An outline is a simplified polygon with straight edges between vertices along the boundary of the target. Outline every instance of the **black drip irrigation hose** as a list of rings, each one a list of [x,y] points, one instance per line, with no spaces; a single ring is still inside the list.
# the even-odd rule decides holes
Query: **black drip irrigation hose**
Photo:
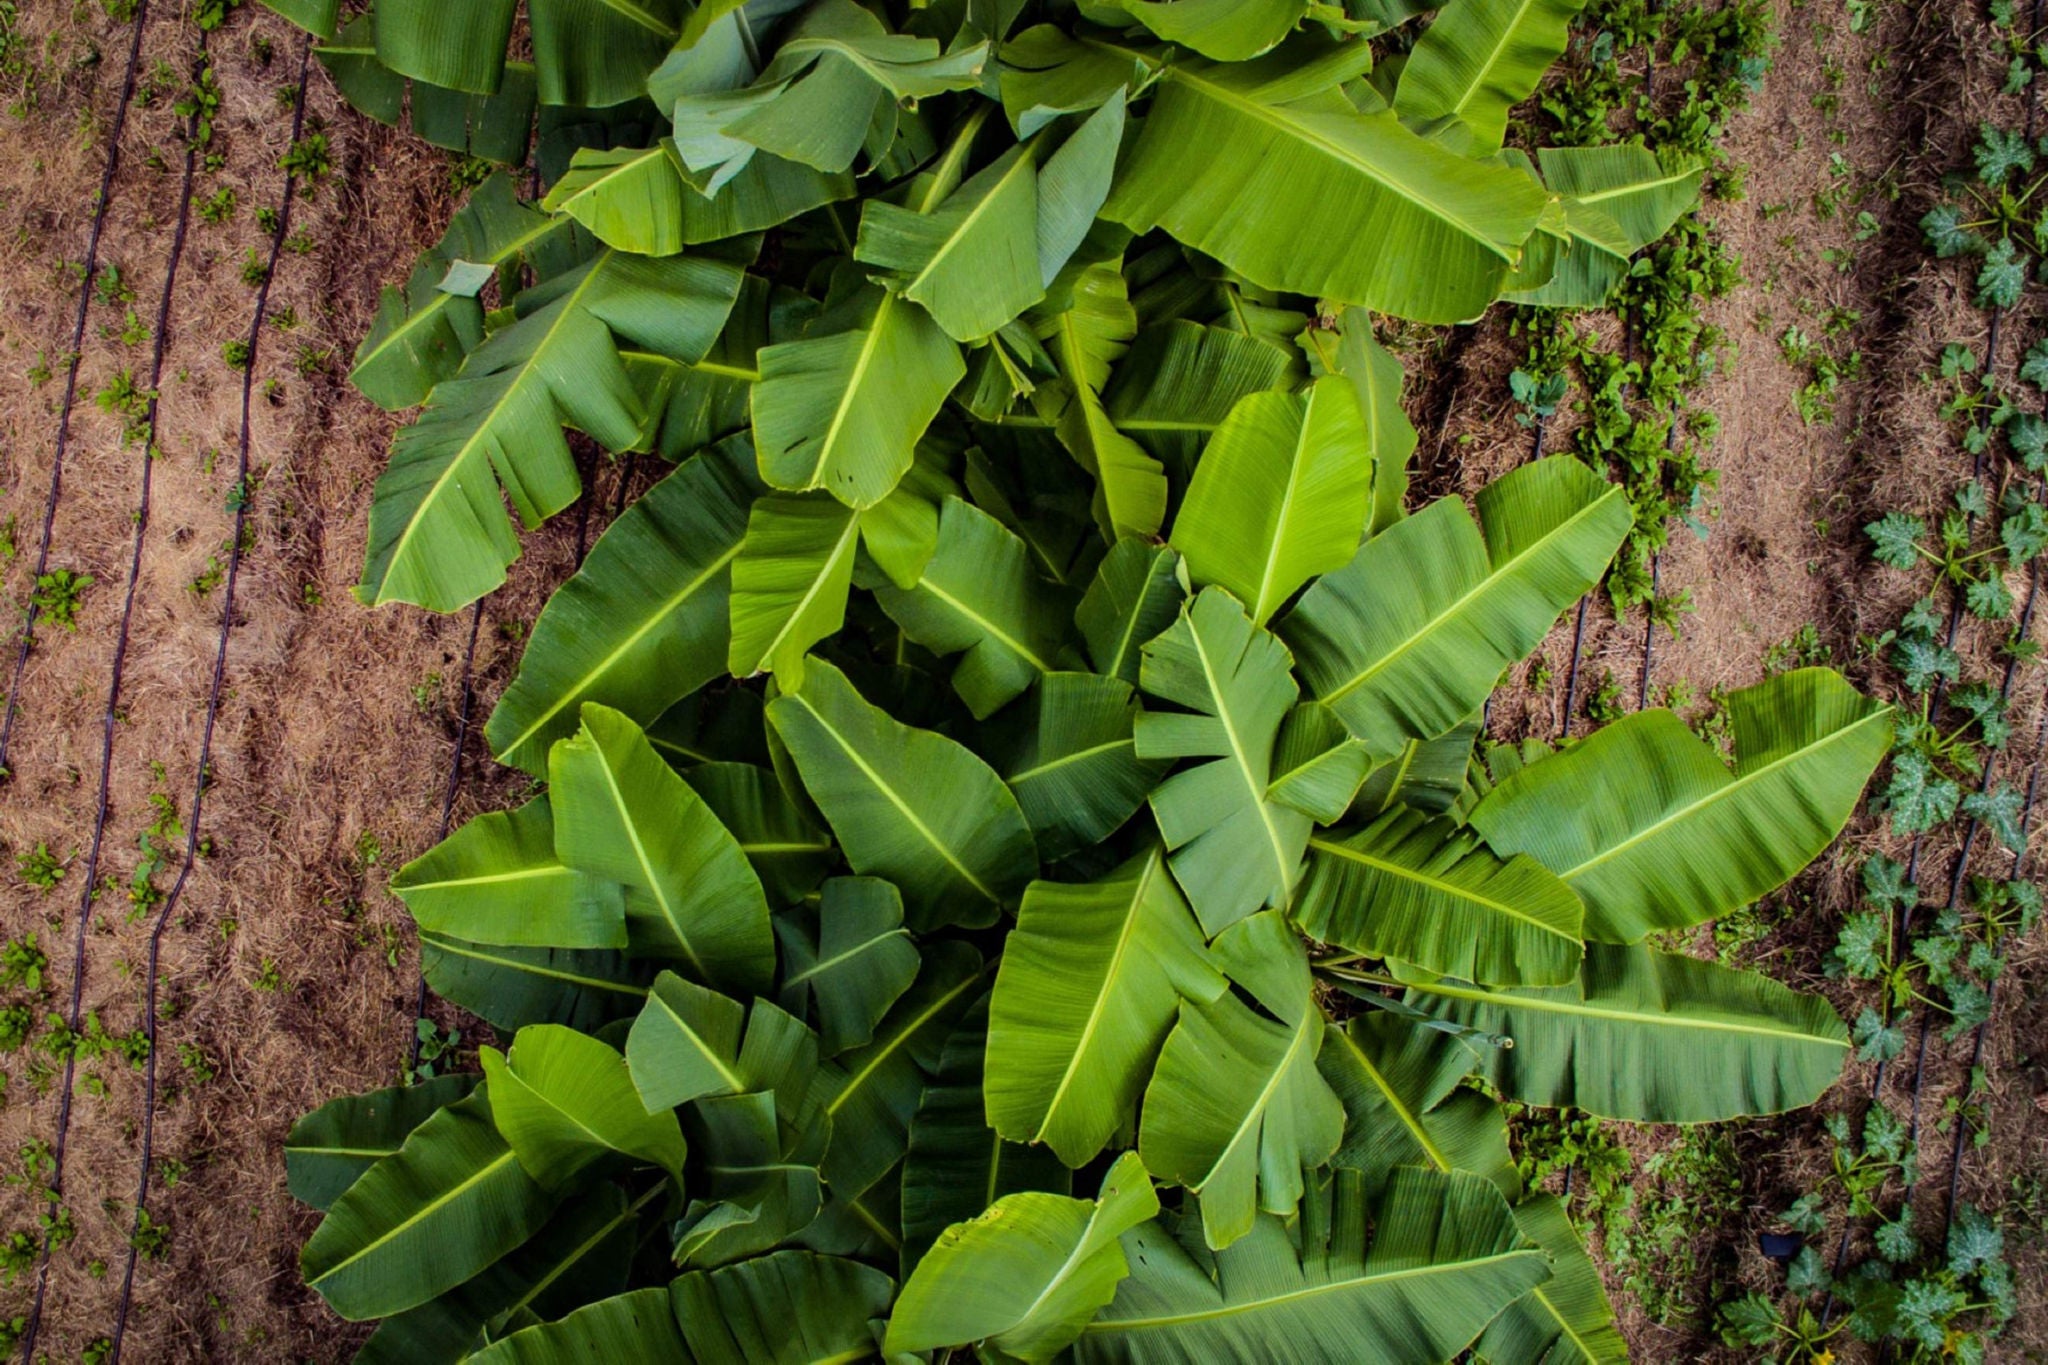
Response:
[[[75,1035],[81,1022],[87,933],[97,892],[98,872],[111,805],[110,792],[120,698],[150,517],[160,401],[158,395],[168,343],[172,302],[187,236],[198,151],[198,113],[188,119],[178,206],[156,318],[150,365],[140,473],[130,559],[120,622],[115,641],[103,717],[99,772],[93,826],[84,867],[84,886],[73,943],[71,988],[66,1018],[67,1028]],[[75,1053],[67,1056],[59,1098],[59,1108],[48,1191],[53,1201],[61,1199],[76,1062]],[[39,1255],[37,1294],[25,1340],[32,1338],[46,1289],[50,1244],[47,1235]],[[198,62],[206,63],[206,33],[200,32]]]
[[[235,596],[242,564],[250,498],[237,497],[224,579],[222,613],[194,777],[185,848],[177,876],[152,925],[148,945],[143,1029],[148,1043],[145,1059],[140,1168],[134,1204],[136,1231],[141,1229],[146,1213],[154,1151],[154,1125],[158,1084],[160,960],[162,939],[181,900],[199,854],[204,801],[210,782],[211,750],[224,691],[226,666],[235,613]],[[290,227],[297,183],[293,173],[286,170],[278,220],[271,237],[266,272],[258,290],[247,339],[248,355],[242,374],[236,489],[247,490],[252,439],[252,410],[255,375],[271,287]],[[139,1252],[138,1238],[130,1237],[108,1360],[118,1363],[132,1302]],[[290,133],[291,142],[296,145],[303,129],[312,40],[309,34],[301,44]],[[31,1360],[35,1325],[33,1317],[24,1340],[24,1361]]]
[[[454,806],[459,790],[467,738],[471,728],[475,696],[474,679],[474,659],[479,636],[483,602],[480,598],[473,608],[462,672],[462,696],[456,740],[445,786],[436,842],[446,839],[451,825]],[[429,993],[422,960],[416,983],[413,1028],[409,1044],[409,1068],[418,1068],[423,1041],[418,1030],[417,1021],[426,1017]]]
[[[147,0],[138,0],[120,99],[114,117],[87,242],[57,427],[49,489],[47,494],[33,579],[40,579],[48,570],[56,512],[61,498],[63,468],[67,454],[93,288],[99,265],[99,249],[109,210],[128,111],[136,91],[143,34],[147,17]],[[32,646],[38,612],[35,597],[31,592],[22,623],[7,699],[0,711],[0,781],[8,772],[7,760],[21,687]]]

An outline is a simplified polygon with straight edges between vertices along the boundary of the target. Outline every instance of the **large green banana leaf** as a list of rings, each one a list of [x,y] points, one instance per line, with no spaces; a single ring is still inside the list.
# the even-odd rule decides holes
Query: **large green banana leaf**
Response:
[[[992,1127],[1011,1141],[1047,1144],[1071,1168],[1088,1163],[1129,1119],[1154,1060],[1180,1012],[1181,999],[1211,1003],[1226,985],[1208,959],[1199,927],[1156,847],[1130,860],[1107,878],[1081,885],[1035,881],[1024,895],[1016,927],[1006,941],[989,1013],[987,1109]]]
[[[1119,540],[1104,558],[1075,612],[1075,621],[1096,672],[1135,685],[1140,681],[1142,647],[1174,623],[1187,592],[1181,560],[1170,549],[1133,537]]]
[[[1473,318],[1498,296],[1548,201],[1544,190],[1520,170],[1459,155],[1408,130],[1393,113],[1359,114],[1337,88],[1371,60],[1365,44],[1328,44],[1306,36],[1261,59],[1231,66],[1187,59],[1170,65],[1103,213],[1138,232],[1160,227],[1263,287],[1350,303],[1420,321],[1447,323]]]
[[[1326,706],[1312,701],[1297,704],[1285,719],[1275,747],[1273,774],[1267,793],[1269,800],[1309,815],[1319,823],[1332,823],[1344,817],[1372,763],[1368,753]]]
[[[1259,1210],[1283,1216],[1292,1214],[1302,1193],[1302,1172],[1320,1166],[1340,1144],[1344,1128],[1344,1108],[1315,1067],[1326,1025],[1311,1003],[1309,970],[1301,943],[1275,911],[1237,922],[1218,936],[1214,949],[1219,964],[1274,1017],[1257,1014],[1229,991],[1204,1004],[1185,1000],[1144,1095],[1138,1142],[1147,1169],[1198,1194],[1204,1238],[1211,1248],[1226,1247],[1253,1230]]]
[[[1576,979],[1582,955],[1583,906],[1570,887],[1529,856],[1502,857],[1448,819],[1398,807],[1360,831],[1311,837],[1308,870],[1294,903],[1293,913],[1304,932],[1319,940],[1461,978],[1506,985],[1560,985]]]
[[[728,666],[736,678],[771,671],[785,688],[800,688],[803,681],[806,652],[817,642],[837,632],[843,624],[858,542],[859,516],[843,502],[821,494],[805,496],[769,495],[754,502],[732,572]]]
[[[1445,498],[1369,540],[1347,566],[1318,580],[1278,625],[1312,694],[1330,706],[1376,756],[1393,757],[1408,740],[1441,736],[1477,710],[1506,666],[1534,648],[1562,611],[1596,582],[1634,521],[1625,494],[1572,457],[1556,457],[1524,466],[1480,491],[1477,524],[1458,497]]]
[[[558,742],[551,751],[549,769],[557,852],[570,867],[625,884],[628,936],[637,953],[681,961],[699,981],[750,990],[764,987],[774,972],[774,944],[764,892],[741,847],[701,798],[665,763],[629,718],[594,703],[584,704],[578,735]]]
[[[504,61],[498,87],[490,94],[471,93],[408,78],[386,65],[377,52],[374,18],[366,12],[349,23],[334,39],[316,46],[315,53],[345,101],[361,114],[392,127],[409,124],[414,135],[435,146],[509,166],[524,162],[538,102],[538,72],[531,61]]]
[[[774,922],[783,957],[778,999],[784,1011],[818,1019],[822,1055],[830,1057],[868,1042],[881,1018],[915,979],[922,956],[904,926],[902,895],[892,883],[875,878],[839,877],[824,882],[815,914],[801,905]]]
[[[1438,1361],[1455,1357],[1503,1307],[1551,1274],[1541,1251],[1524,1241],[1500,1192],[1479,1177],[1408,1168],[1396,1169],[1369,1220],[1358,1173],[1338,1169],[1330,1191],[1313,1189],[1298,1240],[1278,1217],[1261,1216],[1248,1236],[1222,1252],[1205,1256],[1159,1223],[1143,1225],[1124,1238],[1133,1272],[1074,1345],[1079,1365],[1167,1365],[1186,1361],[1271,1359],[1276,1342],[1291,1365],[1355,1365],[1359,1360]]]
[[[641,255],[667,256],[689,245],[715,242],[776,227],[813,209],[854,196],[852,176],[823,172],[776,156],[757,155],[713,196],[700,191],[688,178],[668,141],[646,148],[578,149],[568,170],[550,191],[544,205],[581,224],[609,247]]]
[[[530,1176],[550,1190],[563,1190],[590,1164],[616,1154],[662,1169],[680,1182],[686,1147],[675,1114],[669,1109],[651,1110],[643,1106],[624,1057],[604,1041],[558,1025],[541,1024],[520,1030],[507,1053],[488,1046],[480,1050],[480,1064],[490,1087],[492,1119]]]
[[[1630,1358],[1598,1273],[1562,1202],[1548,1193],[1534,1193],[1515,1206],[1515,1218],[1525,1237],[1536,1243],[1550,1261],[1554,1277],[1508,1307],[1488,1327],[1473,1349],[1492,1365],[1621,1365]]]
[[[1171,4],[1153,0],[1116,0],[1122,7],[1158,37],[1190,48],[1204,56],[1223,62],[1245,61],[1271,49],[1292,31],[1311,7],[1306,0],[1175,0]]]
[[[838,669],[812,658],[800,689],[769,702],[768,719],[856,871],[892,880],[903,890],[912,928],[922,933],[946,923],[986,925],[1036,871],[1037,857],[1030,830],[1016,802],[995,772],[963,746],[934,732],[904,725],[864,700]]]
[[[457,373],[466,355],[484,340],[484,310],[474,294],[442,288],[457,262],[505,271],[531,258],[545,277],[568,267],[570,224],[519,203],[511,179],[500,172],[483,181],[451,220],[439,243],[421,256],[402,290],[385,287],[378,312],[356,353],[349,378],[359,391],[383,408],[393,411],[424,402],[435,385]]]
[[[1150,804],[1172,856],[1171,865],[1207,933],[1213,934],[1267,905],[1284,905],[1298,871],[1311,824],[1308,816],[1268,800],[1273,745],[1282,722],[1298,696],[1285,646],[1247,619],[1241,606],[1225,589],[1211,587],[1188,604],[1174,624],[1143,647],[1142,686],[1150,694],[1191,709],[1186,713],[1147,709],[1135,723],[1136,752],[1141,759],[1207,758],[1213,760],[1175,773],[1151,793]]]
[[[1602,730],[1561,754],[1540,760],[1508,778],[1472,810],[1473,826],[1502,853],[1527,853],[1559,875],[1586,903],[1586,936],[1608,942],[1633,943],[1654,930],[1687,927],[1737,908],[1781,886],[1829,845],[1853,812],[1867,779],[1891,747],[1892,709],[1863,696],[1832,670],[1805,668],[1730,695],[1727,705],[1738,759],[1732,775],[1718,753],[1667,710],[1640,712]]]
[[[1529,96],[1567,44],[1570,24],[1586,0],[1450,0],[1419,38],[1401,71],[1393,106],[1402,119],[1462,154],[1481,158],[1498,151],[1502,145],[1509,110]]]
[[[1410,982],[1409,1003],[1462,1026],[1513,1039],[1513,1046],[1490,1048],[1481,1060],[1488,1077],[1509,1097],[1542,1106],[1574,1106],[1602,1117],[1649,1122],[1703,1122],[1785,1110],[1811,1103],[1837,1079],[1849,1054],[1848,1033],[1825,998],[1794,991],[1759,974],[1644,948],[1588,944],[1580,982],[1571,988],[1513,989],[1468,985],[1452,981]]]
[[[953,1225],[974,1218],[1002,1195],[1030,1189],[1064,1196],[1071,1191],[1071,1171],[1048,1149],[1002,1140],[987,1123],[984,1099],[988,1004],[978,1001],[951,1034],[912,1119],[902,1170],[902,1273],[909,1274],[940,1234]]]
[[[984,719],[1060,665],[1074,606],[1072,595],[1036,575],[1026,544],[994,518],[958,497],[947,497],[940,508],[936,545],[914,587],[906,590],[887,582],[876,585],[875,599],[910,639],[942,656],[962,654],[951,681],[977,719]]]
[[[964,343],[984,338],[1020,315],[1044,296],[1036,259],[1038,179],[1037,147],[1019,143],[956,188],[934,177],[904,206],[873,198],[864,203],[854,255],[858,261],[887,270],[894,291],[922,306],[949,336]],[[979,125],[971,123],[962,135],[969,140]]]
[[[1170,542],[1183,556],[1194,583],[1225,587],[1246,604],[1253,623],[1263,625],[1305,582],[1349,562],[1369,521],[1374,457],[1353,391],[1340,380],[1326,377],[1301,396],[1261,392],[1239,402],[1208,444],[1175,518]]]
[[[1521,1193],[1500,1105],[1462,1084],[1479,1059],[1464,1042],[1386,1012],[1373,1009],[1342,1025],[1330,1023],[1317,1064],[1344,1106],[1347,1118],[1345,1138],[1331,1164],[1361,1173],[1367,1195],[1376,1194],[1401,1166],[1427,1166],[1444,1172],[1463,1171],[1487,1178],[1510,1199]]]
[[[1132,687],[1121,679],[1092,673],[1054,672],[1044,675],[1036,689],[999,720],[991,755],[1030,825],[1043,859],[1049,863],[1096,844],[1123,825],[1143,804],[1167,765],[1137,758],[1133,726],[1140,711]]]
[[[469,822],[418,859],[404,865],[392,880],[390,890],[404,902],[421,930],[479,943],[536,947],[623,948],[627,943],[624,890],[620,884],[567,866],[555,852],[553,819],[548,798],[543,796],[510,811],[486,813]]]
[[[680,34],[684,0],[529,0],[528,15],[541,101],[547,104],[598,107],[620,103],[643,94],[647,77]],[[495,93],[502,78],[517,0],[466,0],[453,6],[444,0],[383,0],[373,9],[378,57],[393,70],[440,87],[482,94]]]
[[[646,1288],[621,1294],[580,1308],[556,1322],[535,1325],[509,1335],[468,1358],[475,1365],[585,1365],[599,1361],[635,1362],[639,1365],[695,1365],[679,1332],[667,1288]]]
[[[1393,757],[1370,770],[1361,786],[1351,811],[1355,819],[1371,820],[1400,805],[1435,815],[1451,810],[1465,793],[1474,744],[1483,727],[1481,716],[1476,714],[1435,740],[1408,740]]]
[[[340,7],[339,0],[260,0],[263,5],[319,38],[328,39],[334,36]]]
[[[439,996],[509,1032],[534,1023],[560,1023],[590,1031],[639,1009],[654,971],[650,964],[636,963],[617,951],[484,945],[422,931],[420,941],[422,973],[430,988]]]
[[[1115,427],[1164,464],[1184,487],[1195,469],[1201,449],[1239,403],[1260,392],[1295,390],[1304,378],[1299,356],[1291,350],[1238,330],[1179,319],[1146,325],[1132,342],[1103,395],[1104,410]]]
[[[572,423],[612,450],[636,446],[646,415],[618,352],[617,336],[678,360],[698,360],[710,349],[737,297],[742,274],[737,266],[707,258],[647,260],[605,251],[586,264],[520,293],[517,320],[471,351],[458,376],[439,385],[418,421],[400,432],[373,496],[365,575],[355,593],[368,605],[401,600],[439,611],[457,610],[499,585],[519,548],[506,519],[499,484],[529,529],[578,497],[582,484],[560,428]]]
[[[819,1066],[813,1096],[832,1125],[832,1141],[823,1169],[837,1196],[851,1199],[876,1183],[904,1156],[909,1128],[929,1078],[939,1067],[947,1041],[959,1020],[983,993],[985,970],[980,954],[963,942],[939,941],[929,945],[918,978],[884,1018],[871,1042]]]
[[[479,1080],[475,1075],[448,1074],[421,1083],[338,1097],[298,1119],[285,1139],[284,1152],[288,1189],[295,1198],[317,1209],[327,1209],[368,1167],[399,1150],[407,1136],[434,1112],[466,1096]]]
[[[1159,1213],[1159,1200],[1137,1154],[1126,1152],[1108,1171],[1094,1203],[1047,1193],[1021,1192],[1002,1196],[976,1217],[943,1232],[905,1284],[890,1319],[885,1349],[891,1353],[923,1351],[975,1342],[1022,1362],[1044,1362],[1065,1349],[1112,1296],[1130,1269],[1118,1237]]]
[[[1034,332],[1059,370],[1058,382],[1038,385],[1031,397],[1041,420],[1050,422],[1072,457],[1097,480],[1097,517],[1112,537],[1151,537],[1163,524],[1169,495],[1162,465],[1115,425],[1104,408],[1103,392],[1110,379],[1112,365],[1124,355],[1137,331],[1137,317],[1129,302],[1124,277],[1113,263],[1096,263],[1078,272],[1072,286],[1072,307],[1034,314]]]
[[[751,1007],[666,971],[657,976],[627,1038],[625,1061],[632,1083],[647,1109],[665,1111],[704,1097],[773,1092],[778,1109],[791,1113],[801,1104],[817,1063],[817,1040],[801,1020],[758,998]]]
[[[341,1316],[356,1321],[388,1316],[422,1304],[471,1277],[535,1233],[553,1212],[558,1199],[529,1177],[493,1125],[486,1094],[480,1090],[428,1117],[407,1136],[399,1151],[376,1162],[337,1197],[301,1253],[301,1269],[307,1283]]]
[[[1403,516],[1408,462],[1420,439],[1401,402],[1405,376],[1402,362],[1381,346],[1374,334],[1370,313],[1354,307],[1341,314],[1335,335],[1313,327],[1304,333],[1305,348],[1321,372],[1344,377],[1358,401],[1373,462],[1371,520],[1367,534],[1378,534]]]
[[[759,354],[761,377],[752,394],[752,411],[762,474],[768,483],[791,492],[822,488],[851,507],[867,508],[884,499],[911,466],[914,447],[965,370],[957,346],[920,307],[872,287],[853,290],[822,314],[803,339],[764,347]]]
[[[701,454],[683,464],[632,504],[601,536],[578,572],[555,592],[535,623],[517,674],[493,710],[484,732],[499,760],[538,775],[545,774],[548,745],[575,731],[580,705],[599,702],[649,726],[676,702],[726,671],[731,564],[740,553],[756,483],[749,448],[742,441]]]
[[[1532,240],[1522,269],[1506,294],[1513,301],[1537,306],[1602,307],[1629,269],[1631,254],[1662,236],[1680,216],[1697,205],[1702,167],[1692,158],[1671,158],[1668,163],[1638,144],[1617,144],[1603,147],[1539,149],[1538,155],[1546,182],[1559,194],[1560,222],[1544,224]]]
[[[631,1203],[617,1185],[603,1184],[565,1203],[530,1240],[468,1281],[434,1300],[383,1321],[355,1357],[356,1365],[459,1365],[481,1347],[487,1334],[499,1336],[558,1316],[624,1291],[643,1216],[670,1190],[659,1182]]]
[[[828,1135],[811,1110],[781,1111],[775,1094],[755,1092],[700,1098],[687,1110],[685,1126],[693,1156],[692,1198],[675,1226],[672,1258],[677,1265],[710,1266],[739,1262],[782,1245],[814,1223],[823,1205],[823,1187],[816,1165]]]
[[[715,1269],[688,1273],[670,1282],[669,1297],[694,1365],[824,1365],[869,1359],[875,1352],[871,1325],[886,1315],[896,1288],[885,1273],[847,1259],[791,1249]]]

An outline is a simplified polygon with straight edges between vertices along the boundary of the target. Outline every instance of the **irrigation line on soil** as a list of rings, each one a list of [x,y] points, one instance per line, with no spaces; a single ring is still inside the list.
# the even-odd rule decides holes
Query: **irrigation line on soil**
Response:
[[[199,854],[204,798],[208,789],[212,745],[222,698],[250,501],[247,494],[252,437],[251,420],[255,376],[271,287],[290,227],[296,187],[295,174],[286,169],[278,221],[272,234],[264,279],[258,288],[247,340],[247,359],[242,376],[234,522],[223,586],[222,613],[188,812],[186,844],[178,874],[152,925],[148,945],[143,1029],[149,1045],[145,1058],[140,1168],[134,1204],[134,1228],[139,1231],[145,1218],[154,1150],[154,1124],[158,1078],[160,961],[162,938],[182,897]],[[118,1363],[132,1301],[139,1251],[137,1238],[131,1234],[108,1359]],[[296,146],[303,129],[312,40],[310,33],[301,42],[289,143]],[[32,1316],[24,1341],[24,1361],[30,1361],[37,1322]],[[37,1311],[42,1303],[39,1283]]]
[[[436,843],[446,839],[459,789],[467,737],[471,727],[475,695],[474,680],[474,658],[479,636],[483,599],[474,604],[462,672],[462,698],[455,744],[444,792]],[[416,983],[413,1030],[409,1044],[409,1068],[417,1070],[423,1039],[418,1032],[418,1021],[426,1017],[428,988],[422,960]]]
[[[94,821],[84,868],[83,890],[74,937],[66,1027],[75,1036],[81,1021],[87,933],[97,892],[98,872],[110,810],[110,793],[119,705],[150,515],[160,401],[158,397],[170,330],[171,306],[187,237],[198,150],[198,113],[188,119],[178,207],[155,321],[141,449],[141,466],[130,561],[120,621],[115,640],[102,724],[102,737]],[[76,1063],[75,1048],[67,1056],[59,1098],[59,1108],[48,1191],[53,1200],[61,1200]],[[50,1243],[47,1234],[39,1255],[37,1290],[27,1337],[32,1338],[45,1294]],[[207,33],[200,31],[197,62],[202,68],[207,60]]]
[[[63,468],[68,447],[93,288],[98,271],[99,249],[109,208],[128,111],[136,91],[143,34],[147,17],[147,0],[138,0],[122,89],[109,137],[107,152],[88,235],[56,435],[49,490],[47,494],[32,582],[39,580],[48,570],[56,510],[61,498]],[[31,650],[38,611],[35,594],[31,591],[21,627],[10,686],[0,717],[0,781],[8,771],[7,758],[20,690]]]

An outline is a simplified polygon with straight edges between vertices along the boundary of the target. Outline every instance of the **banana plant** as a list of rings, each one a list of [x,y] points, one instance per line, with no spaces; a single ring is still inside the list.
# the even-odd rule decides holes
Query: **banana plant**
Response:
[[[1453,0],[1420,29],[1396,80],[1375,69],[1375,40],[1424,8],[1406,0],[855,4],[853,0],[533,1],[528,10],[538,103],[653,109],[650,136],[585,145],[537,206],[491,180],[382,308],[357,360],[357,382],[380,404],[420,405],[374,498],[363,599],[452,610],[493,589],[519,549],[503,501],[532,526],[579,496],[564,429],[673,465],[602,536],[543,612],[485,731],[498,757],[539,784],[523,805],[475,818],[396,874],[431,988],[496,1031],[472,1075],[333,1100],[297,1124],[284,1148],[293,1193],[324,1212],[301,1258],[306,1281],[343,1317],[382,1320],[363,1357],[427,1362],[997,1360],[1170,1361],[1613,1361],[1625,1354],[1595,1268],[1561,1203],[1516,1176],[1503,1100],[1646,1122],[1707,1122],[1812,1103],[1840,1072],[1849,1036],[1825,999],[1647,943],[1773,893],[1829,847],[1890,741],[1891,713],[1822,669],[1786,674],[1731,697],[1731,756],[1650,710],[1550,753],[1485,743],[1480,713],[1494,684],[1601,577],[1634,516],[1597,469],[1553,458],[1409,512],[1401,362],[1374,318],[1465,319],[1499,298],[1592,302],[1697,193],[1692,167],[1502,147],[1507,115],[1558,52],[1575,3]],[[441,90],[497,99],[516,76],[511,0],[440,9],[379,0],[349,76]]]

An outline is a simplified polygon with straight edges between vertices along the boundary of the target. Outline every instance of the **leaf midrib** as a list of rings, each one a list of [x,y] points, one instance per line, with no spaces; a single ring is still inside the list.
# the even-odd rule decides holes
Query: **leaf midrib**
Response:
[[[825,1106],[825,1114],[834,1116],[849,1097],[863,1087],[870,1076],[956,998],[979,981],[986,971],[985,967],[968,975],[940,995],[906,1022],[903,1028],[875,1046],[875,1052],[859,1070],[848,1075],[846,1082]]]
[[[1887,721],[1890,708],[1880,708],[1850,724],[1832,732],[1815,742],[1801,747],[1750,772],[1730,775],[1726,783],[1647,826],[1633,835],[1558,875],[1568,882],[1586,871],[1617,856],[1668,826],[1733,795],[1788,764],[1822,752],[1871,723]]]
[[[437,1211],[449,1205],[492,1175],[501,1167],[517,1159],[514,1152],[508,1145],[504,1151],[443,1192],[422,1203],[404,1218],[307,1282],[310,1287],[317,1288],[363,1258],[388,1245],[425,1221]]]
[[[903,818],[973,889],[991,902],[1000,905],[1000,898],[992,891],[935,835],[931,829],[864,758],[844,735],[805,697],[792,693],[785,698],[803,706],[873,786],[885,796]]]
[[[1167,69],[1167,80],[1198,88],[1206,98],[1238,110],[1358,172],[1386,192],[1409,203],[1427,217],[1454,227],[1468,240],[1512,267],[1517,255],[1501,247],[1491,236],[1444,206],[1426,201],[1405,185],[1391,179],[1383,169],[1361,159],[1354,151],[1285,116],[1281,110],[1201,77],[1184,66],[1174,66]],[[1396,120],[1390,126],[1401,127]]]
[[[1524,1009],[1576,1018],[1606,1020],[1704,1032],[1718,1032],[1773,1038],[1793,1042],[1849,1049],[1849,1040],[1831,1038],[1793,1028],[1776,1028],[1679,1013],[1659,1013],[1599,1006],[1585,1000],[1554,1001],[1531,995],[1517,995],[1460,987],[1440,982],[1427,983],[1406,982],[1407,988],[1426,994],[1472,1002],[1506,1010]]]
[[[1487,570],[1473,586],[1414,630],[1396,646],[1332,691],[1321,695],[1320,699],[1328,703],[1334,703],[1378,675],[1411,650],[1417,648],[1441,626],[1510,576],[1514,570],[1567,535],[1610,502],[1624,496],[1619,486],[1611,487],[1508,560],[1495,563],[1489,553]],[[1467,513],[1466,523],[1484,544],[1484,532]]]
[[[1284,892],[1289,880],[1290,869],[1282,841],[1265,799],[1265,786],[1258,781],[1231,715],[1229,701],[1219,684],[1200,630],[1196,629],[1191,615],[1189,619],[1189,635],[1211,694],[1217,705],[1216,716],[1222,725],[1237,769],[1245,780],[1253,806],[1257,810],[1275,860],[1279,879],[1277,884]]]
[[[1433,1275],[1453,1274],[1528,1257],[1542,1257],[1536,1249],[1523,1249],[1460,1261],[1428,1265],[1405,1270],[1360,1273],[1347,1278],[1257,1298],[1224,1303],[1215,1308],[1143,1318],[1096,1320],[1085,1329],[1085,1334],[1149,1330],[1273,1309],[1280,1305],[1331,1293]]]
[[[1310,838],[1310,848],[1378,870],[1384,873],[1432,888],[1453,899],[1469,902],[1505,916],[1520,920],[1543,932],[1575,945],[1581,941],[1578,935],[1543,921],[1509,904],[1447,880],[1372,854],[1367,851],[1322,838]]]
[[[1155,847],[1132,885],[1116,935],[1114,947],[1097,988],[1087,1017],[1068,1057],[1059,1082],[1045,1108],[1045,1115],[1031,1141],[1043,1142],[1069,1087],[1080,1070],[1111,996],[1117,988],[1125,959],[1141,922],[1145,898],[1161,863],[1159,851]]]

